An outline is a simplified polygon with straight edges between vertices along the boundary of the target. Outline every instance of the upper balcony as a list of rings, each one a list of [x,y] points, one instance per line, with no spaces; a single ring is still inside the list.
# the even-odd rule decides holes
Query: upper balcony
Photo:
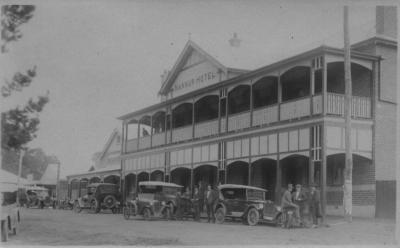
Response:
[[[335,116],[340,118],[344,116],[345,105],[344,78],[344,62],[333,58],[319,56],[312,59],[309,64],[301,63],[286,67],[260,75],[242,80],[230,85],[223,85],[205,92],[203,91],[177,102],[159,104],[158,108],[124,122],[125,141],[123,152],[127,153],[156,147],[210,137],[243,130],[262,127],[317,116]],[[372,119],[372,64],[352,62],[351,66],[352,82],[352,91],[351,112],[353,118]]]

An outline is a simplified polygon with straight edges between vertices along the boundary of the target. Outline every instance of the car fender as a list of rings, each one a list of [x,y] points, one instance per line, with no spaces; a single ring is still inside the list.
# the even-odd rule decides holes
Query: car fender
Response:
[[[226,214],[227,213],[227,209],[224,203],[220,202],[219,202],[215,205],[214,209],[214,213],[217,209],[222,208],[223,208],[224,213]]]

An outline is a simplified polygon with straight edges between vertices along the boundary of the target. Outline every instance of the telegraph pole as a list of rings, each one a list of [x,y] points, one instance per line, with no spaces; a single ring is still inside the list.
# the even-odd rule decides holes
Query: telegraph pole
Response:
[[[344,197],[343,201],[344,205],[344,219],[348,222],[352,222],[352,170],[353,166],[351,136],[351,122],[352,102],[351,98],[352,94],[351,68],[350,45],[348,17],[348,6],[344,6],[344,68],[345,90],[345,159],[344,182]]]
[[[20,187],[21,189],[20,180],[22,172],[22,168],[23,158],[25,154],[25,151],[22,147],[19,152],[19,159],[18,170],[17,187],[17,203],[19,207],[20,205]]]

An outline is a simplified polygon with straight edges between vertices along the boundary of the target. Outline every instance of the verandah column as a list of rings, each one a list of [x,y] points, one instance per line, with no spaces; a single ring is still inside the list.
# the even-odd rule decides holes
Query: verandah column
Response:
[[[326,132],[327,127],[325,122],[323,122],[321,126],[322,130],[322,144],[321,151],[322,155],[321,160],[322,158],[321,165],[321,198],[322,218],[322,222],[326,224],[326,204],[327,200],[326,193],[327,163],[327,157],[326,153],[327,141],[326,139],[327,135],[327,130]]]
[[[282,180],[282,175],[280,163],[279,143],[279,133],[277,133],[277,154],[276,171],[276,190],[275,203],[276,201],[279,205],[281,202],[281,198]]]

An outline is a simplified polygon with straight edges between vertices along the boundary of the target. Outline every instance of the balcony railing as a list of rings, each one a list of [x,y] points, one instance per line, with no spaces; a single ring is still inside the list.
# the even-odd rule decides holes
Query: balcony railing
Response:
[[[252,114],[252,127],[260,126],[287,120],[295,119],[307,116],[321,114],[323,113],[323,95],[315,95],[296,99],[279,104],[266,106],[262,108],[254,109],[252,113],[249,111],[231,115],[208,121],[174,129],[144,137],[140,138],[139,143],[137,139],[128,140],[126,146],[128,152],[134,152],[140,149],[145,149],[171,143],[186,141],[191,139],[211,136],[226,132],[226,127],[228,126],[228,131],[235,131],[245,129],[250,127],[251,115]],[[371,118],[371,98],[365,97],[353,96],[351,106],[352,116],[356,118]],[[343,116],[345,108],[345,97],[343,94],[327,93],[326,106],[325,105],[326,113],[332,115]],[[194,129],[194,138],[193,136],[193,127]],[[228,125],[226,122],[228,119]]]
[[[191,139],[192,137],[192,125],[191,125],[179,128],[177,128],[172,130],[172,142],[178,142]]]
[[[271,105],[273,106],[269,106],[262,108],[254,110],[253,111],[253,126],[258,126],[272,123],[278,121],[278,105]]]
[[[313,114],[321,114],[323,112],[322,95],[314,95],[312,98],[313,110]]]
[[[286,120],[295,119],[310,115],[310,99],[311,98],[308,97],[283,103],[280,106],[280,120]]]
[[[226,118],[225,117],[221,117],[220,127],[221,126],[220,132],[222,133],[226,132]]]
[[[352,116],[358,118],[371,118],[371,99],[367,97],[353,96],[352,97],[352,104],[351,108],[352,112]],[[345,95],[341,94],[332,93],[328,93],[327,96],[327,113],[330,114],[343,116],[344,115],[345,103]]]
[[[138,142],[137,138],[133,139],[128,140],[126,146],[127,152],[130,152],[137,151],[137,142]]]
[[[153,147],[163,145],[165,144],[165,132],[160,132],[162,133],[157,133],[153,134],[152,139],[152,145]]]
[[[213,120],[195,124],[195,138],[197,138],[209,136],[218,134],[218,123],[219,125],[218,119],[214,120]]]
[[[250,127],[250,111],[246,112],[233,115],[230,115],[228,118],[228,131],[231,131],[244,129]]]

